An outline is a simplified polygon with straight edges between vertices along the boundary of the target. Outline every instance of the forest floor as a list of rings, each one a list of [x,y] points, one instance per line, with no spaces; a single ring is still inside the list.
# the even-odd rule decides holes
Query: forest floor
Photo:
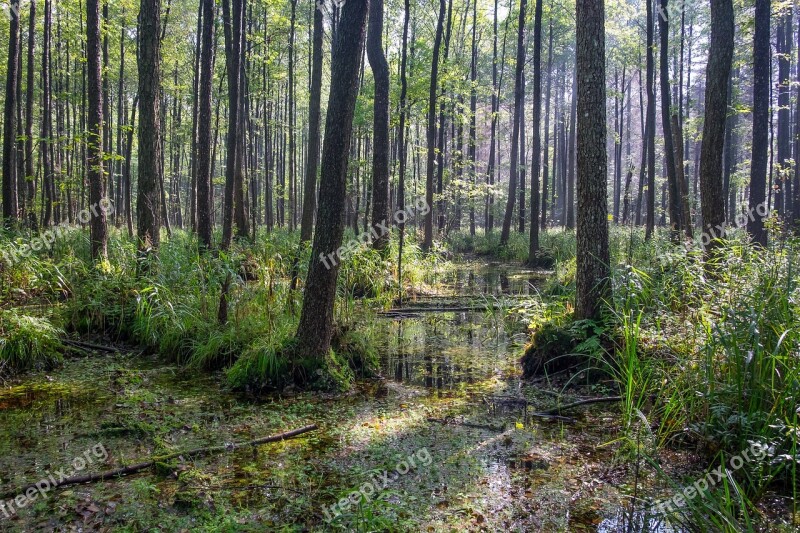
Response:
[[[287,290],[296,243],[282,234],[267,236],[225,258],[197,258],[193,240],[180,234],[160,249],[158,268],[152,278],[138,277],[135,247],[123,238],[114,238],[110,263],[89,267],[85,239],[76,231],[54,250],[0,271],[0,360],[19,369],[0,378],[0,531],[501,531],[793,531],[796,451],[800,285],[794,264],[799,246],[779,242],[763,256],[733,241],[725,256],[725,277],[709,277],[694,254],[676,254],[664,238],[647,242],[637,232],[613,231],[614,296],[606,322],[573,321],[575,233],[551,232],[546,235],[547,252],[557,261],[553,272],[520,268],[528,248],[523,236],[501,251],[493,240],[456,236],[433,254],[423,254],[412,243],[405,252],[401,305],[393,262],[366,248],[343,265],[336,308],[340,355],[375,361],[378,372],[323,392],[302,390],[273,379],[285,371],[280,348],[295,335],[300,292]],[[312,425],[319,429],[290,440],[201,457],[179,457],[123,478],[43,492],[5,517],[20,489],[58,472],[99,473],[179,451],[242,443]],[[603,370],[524,380],[520,358],[550,332],[573,343],[556,346],[554,360],[575,351]],[[726,475],[667,519],[653,509],[657,502],[679,495],[754,443],[768,447],[768,455]],[[237,273],[229,324],[216,324],[220,281]],[[561,420],[531,414],[585,399],[620,395],[624,400],[566,410]],[[72,348],[75,338],[114,349]]]
[[[68,358],[61,370],[24,375],[0,390],[0,468],[3,492],[35,481],[101,444],[109,456],[88,469],[97,472],[149,457],[158,445],[180,450],[254,439],[315,423],[321,429],[290,441],[189,461],[178,461],[127,478],[58,490],[0,523],[0,529],[21,530],[179,531],[348,530],[366,531],[405,530],[617,531],[625,519],[625,494],[634,490],[636,464],[618,458],[614,442],[621,433],[619,410],[614,404],[575,411],[576,423],[527,417],[518,406],[490,405],[494,396],[527,398],[538,410],[554,406],[558,389],[546,384],[530,385],[521,381],[518,359],[528,338],[524,330],[511,329],[493,309],[536,290],[544,274],[505,267],[466,265],[431,283],[437,293],[406,302],[406,315],[393,313],[363,325],[380,330],[382,379],[362,380],[348,394],[289,392],[257,399],[228,391],[220,374],[198,375],[137,352],[125,350]],[[640,464],[638,484],[654,494],[667,488]],[[568,402],[579,396],[601,396],[609,392],[602,385],[573,388],[561,401]],[[687,453],[669,458],[670,469],[690,470],[698,459]],[[445,311],[481,300],[489,310]],[[357,505],[336,504],[356,491],[364,493]]]

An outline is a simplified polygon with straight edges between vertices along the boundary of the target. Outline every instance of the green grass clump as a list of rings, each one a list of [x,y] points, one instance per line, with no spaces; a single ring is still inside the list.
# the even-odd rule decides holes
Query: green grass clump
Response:
[[[49,369],[61,363],[63,347],[60,339],[64,332],[52,325],[49,320],[24,314],[14,310],[0,310],[0,374],[10,374],[33,369]]]

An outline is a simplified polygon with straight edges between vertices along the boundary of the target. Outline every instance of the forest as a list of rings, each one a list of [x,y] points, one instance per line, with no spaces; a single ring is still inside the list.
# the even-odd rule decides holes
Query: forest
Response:
[[[0,531],[294,531],[791,532],[800,530],[797,502],[800,428],[800,85],[800,3],[783,0],[0,0],[0,79],[3,83],[0,243]]]

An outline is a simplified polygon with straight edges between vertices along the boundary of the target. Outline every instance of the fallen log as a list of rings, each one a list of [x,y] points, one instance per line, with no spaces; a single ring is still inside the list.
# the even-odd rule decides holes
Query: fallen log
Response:
[[[54,485],[50,485],[48,490],[52,490],[73,485],[93,483],[134,474],[152,467],[159,463],[180,457],[195,458],[224,453],[229,453],[241,448],[258,446],[263,444],[287,440],[318,429],[316,423],[302,428],[273,436],[266,437],[243,443],[231,443],[220,446],[206,447],[188,451],[178,452],[162,456],[153,457],[146,461],[101,473],[76,476],[60,480]],[[0,497],[3,500],[23,494],[32,489],[37,490],[37,484],[32,484],[13,491],[9,491]]]
[[[118,348],[106,346],[98,345],[70,339],[61,339],[61,342],[66,345],[84,350],[99,351],[109,353],[119,353],[121,350]]]

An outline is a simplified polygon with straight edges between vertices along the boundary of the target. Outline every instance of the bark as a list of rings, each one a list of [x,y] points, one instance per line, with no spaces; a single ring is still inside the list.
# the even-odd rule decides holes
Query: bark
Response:
[[[30,0],[29,28],[28,35],[26,96],[25,149],[25,170],[24,177],[27,215],[27,223],[35,232],[38,228],[37,216],[34,209],[35,199],[34,150],[33,130],[34,116],[33,108],[34,100],[34,74],[35,68],[34,64],[35,54],[35,12],[35,0]]]
[[[516,200],[519,156],[520,121],[523,111],[525,48],[525,25],[527,0],[521,0],[519,11],[517,41],[517,49],[515,71],[514,107],[512,130],[510,162],[510,172],[508,197],[500,241],[500,246],[506,246],[509,241],[514,209]]]
[[[662,124],[664,139],[665,158],[669,197],[668,201],[670,222],[670,235],[674,243],[678,241],[682,224],[680,214],[680,202],[679,189],[677,181],[676,167],[671,118],[671,95],[669,71],[669,29],[668,0],[660,0],[659,21],[660,47],[660,80]]]
[[[161,215],[162,211],[160,186],[161,180],[161,131],[160,108],[161,66],[161,0],[140,0],[138,65],[139,79],[138,175],[137,208],[137,234],[140,251],[156,250],[160,243]]]
[[[470,161],[470,166],[471,184],[474,189],[477,185],[477,169],[476,165],[477,137],[477,104],[478,54],[476,32],[477,34],[477,0],[473,0],[472,25],[471,63],[470,68],[470,119],[468,156]],[[470,197],[469,204],[470,236],[475,236],[476,230],[475,204],[474,200]]]
[[[16,115],[17,83],[20,47],[19,0],[13,0],[8,11],[10,17],[9,38],[6,78],[6,88],[4,108],[3,155],[2,182],[3,204],[2,218],[7,226],[17,223],[18,211],[17,178]]]
[[[534,75],[532,129],[533,127],[531,177],[531,216],[528,261],[531,265],[536,264],[540,246],[539,239],[540,181],[541,145],[540,125],[541,121],[541,86],[542,82],[541,63],[542,33],[542,22],[543,0],[535,0],[534,17],[534,40],[533,63]]]
[[[342,10],[342,18],[336,32],[331,70],[331,86],[321,162],[320,201],[317,227],[305,290],[300,322],[297,333],[296,353],[303,359],[319,367],[328,354],[333,330],[333,315],[339,266],[339,262],[335,254],[341,245],[344,231],[344,216],[348,160],[356,98],[358,93],[359,69],[363,51],[368,4],[368,0],[348,0]]]
[[[398,139],[399,155],[398,200],[398,213],[405,212],[405,179],[407,160],[406,138],[407,102],[408,89],[407,70],[408,56],[407,52],[410,15],[410,0],[404,0],[404,12],[403,35],[400,79],[401,83],[400,104],[400,119]],[[405,237],[405,216],[399,222],[400,237],[398,257],[398,284],[400,294],[399,298],[401,307],[404,294],[404,287],[402,274],[404,241]]]
[[[313,33],[312,72],[310,90],[308,147],[304,194],[303,213],[301,223],[301,242],[309,242],[312,237],[317,195],[316,193],[320,151],[321,98],[323,64],[323,44],[324,34],[323,13],[318,6],[314,12]]]
[[[424,232],[423,251],[430,251],[433,245],[434,185],[436,133],[436,119],[437,97],[440,52],[446,8],[445,0],[440,0],[439,13],[433,51],[429,96],[427,132],[427,157],[426,180],[426,203],[428,207],[428,212],[424,218]]]
[[[647,101],[646,124],[647,167],[646,224],[646,239],[650,239],[653,235],[655,224],[655,130],[656,124],[654,82],[655,72],[653,47],[654,49],[654,25],[652,1],[647,1],[646,56],[646,85]]]
[[[198,106],[199,112],[197,130],[198,135],[197,142],[197,227],[200,244],[207,249],[211,248],[213,244],[213,206],[212,202],[211,139],[212,130],[211,123],[213,83],[213,54],[216,12],[215,0],[202,0],[203,20],[200,59],[199,95]]]
[[[88,107],[88,128],[87,135],[89,194],[90,209],[92,214],[90,226],[92,258],[96,261],[107,258],[107,227],[105,179],[103,171],[103,141],[104,137],[103,124],[103,109],[104,103],[101,61],[101,50],[100,9],[99,0],[87,0],[87,37]]]
[[[749,196],[749,210],[755,215],[748,219],[747,230],[753,242],[763,247],[767,246],[767,233],[764,226],[764,219],[758,211],[765,213],[769,134],[770,66],[770,34],[771,0],[755,0],[755,28],[753,50],[753,132]]]
[[[707,258],[718,244],[717,239],[725,239],[725,202],[722,185],[722,153],[728,97],[728,81],[731,69],[734,43],[734,16],[732,0],[711,0],[711,36],[709,57],[706,74],[705,119],[703,130],[700,166],[700,187],[702,210],[703,245],[707,244]]]
[[[575,314],[577,319],[595,319],[599,317],[603,299],[608,297],[610,291],[609,276],[609,257],[607,205],[606,98],[605,79],[605,40],[604,29],[605,17],[603,0],[577,0],[576,7],[577,42],[576,50],[578,126],[577,131],[578,214],[577,245],[576,296]]]
[[[370,0],[369,27],[366,46],[370,65],[373,72],[375,84],[373,134],[374,138],[373,149],[372,178],[372,229],[374,237],[373,246],[376,250],[383,250],[388,246],[390,234],[384,228],[390,226],[389,181],[389,66],[384,54],[382,40],[384,24],[384,0]]]

